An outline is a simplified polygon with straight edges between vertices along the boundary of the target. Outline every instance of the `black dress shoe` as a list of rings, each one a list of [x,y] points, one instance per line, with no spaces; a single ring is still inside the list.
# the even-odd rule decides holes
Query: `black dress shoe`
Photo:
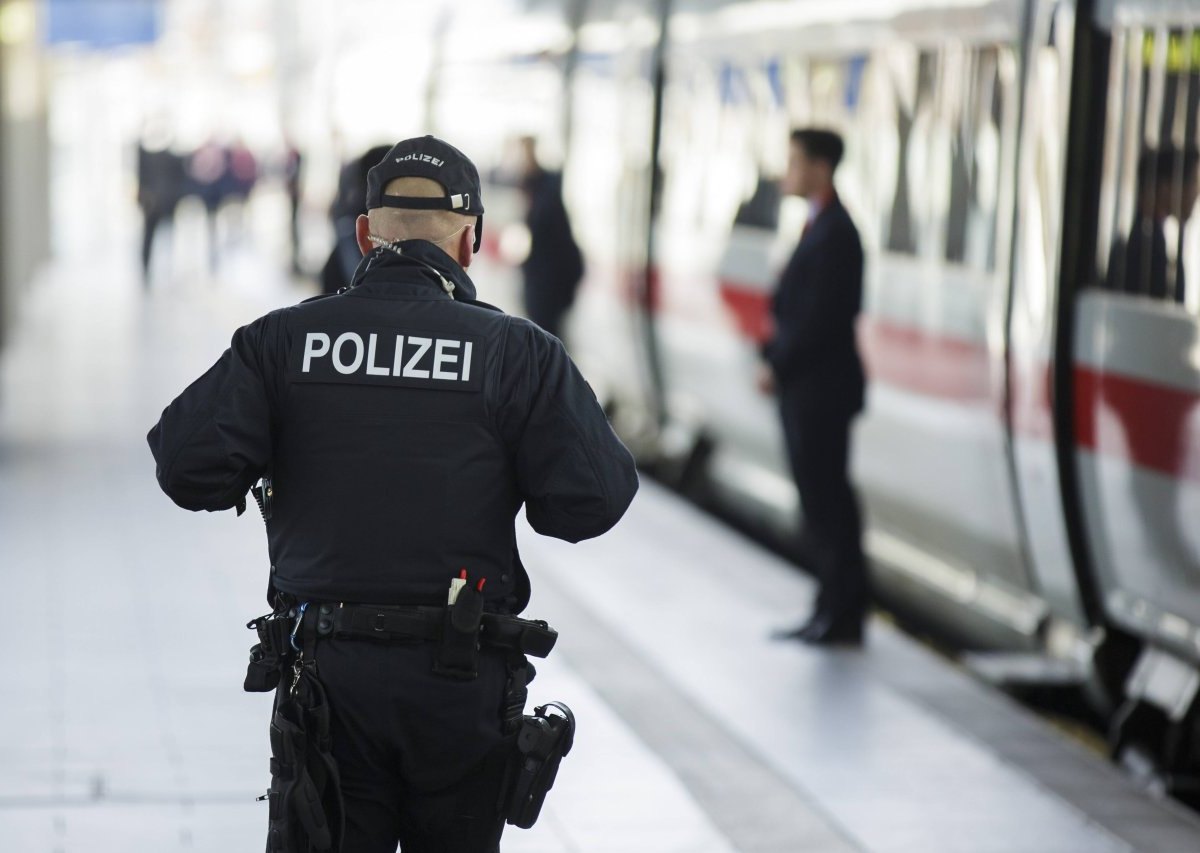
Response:
[[[863,641],[863,619],[859,617],[840,617],[818,616],[809,623],[797,638],[808,645],[828,645],[862,646]]]
[[[783,641],[804,640],[806,634],[810,629],[812,625],[810,621],[790,629],[773,629],[769,635],[772,640]]]
[[[863,619],[852,617],[834,617],[826,614],[818,613],[805,623],[792,629],[777,629],[770,634],[771,638],[780,641],[798,641],[813,645],[861,645],[863,641]]]
[[[776,629],[771,632],[771,639],[785,641],[797,640],[804,641],[810,633],[821,629],[830,618],[818,612],[812,615],[807,621],[791,629]]]

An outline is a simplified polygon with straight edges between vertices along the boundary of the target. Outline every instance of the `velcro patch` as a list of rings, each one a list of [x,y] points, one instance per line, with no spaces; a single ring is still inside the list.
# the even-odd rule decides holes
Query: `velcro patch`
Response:
[[[324,328],[314,328],[296,333],[288,359],[289,375],[291,381],[380,385],[447,390],[475,391],[481,388],[483,358],[482,339],[476,336],[391,329],[368,328],[351,330]]]

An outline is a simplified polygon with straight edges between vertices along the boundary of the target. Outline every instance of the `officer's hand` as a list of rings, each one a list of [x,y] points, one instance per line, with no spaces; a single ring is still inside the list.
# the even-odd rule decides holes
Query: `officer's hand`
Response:
[[[774,395],[776,392],[776,386],[774,374],[770,366],[764,363],[760,363],[758,369],[756,384],[760,392],[766,395]]]

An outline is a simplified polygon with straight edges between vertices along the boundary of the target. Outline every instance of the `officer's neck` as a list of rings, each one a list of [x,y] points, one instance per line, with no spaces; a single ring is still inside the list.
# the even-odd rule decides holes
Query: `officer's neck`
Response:
[[[387,276],[387,270],[397,267],[409,266],[424,270],[432,276],[438,278],[447,292],[452,292],[447,283],[453,283],[453,295],[456,300],[475,301],[476,289],[466,271],[438,246],[428,241],[420,240],[409,240],[374,248],[363,260],[354,277],[355,286],[369,279],[378,280],[378,276]]]

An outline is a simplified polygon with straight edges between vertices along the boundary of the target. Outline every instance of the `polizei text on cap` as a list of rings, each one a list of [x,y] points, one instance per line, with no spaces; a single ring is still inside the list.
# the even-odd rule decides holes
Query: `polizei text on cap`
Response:
[[[412,153],[394,159],[396,163],[411,161],[426,162],[441,168],[445,161],[431,155],[416,153]]]

